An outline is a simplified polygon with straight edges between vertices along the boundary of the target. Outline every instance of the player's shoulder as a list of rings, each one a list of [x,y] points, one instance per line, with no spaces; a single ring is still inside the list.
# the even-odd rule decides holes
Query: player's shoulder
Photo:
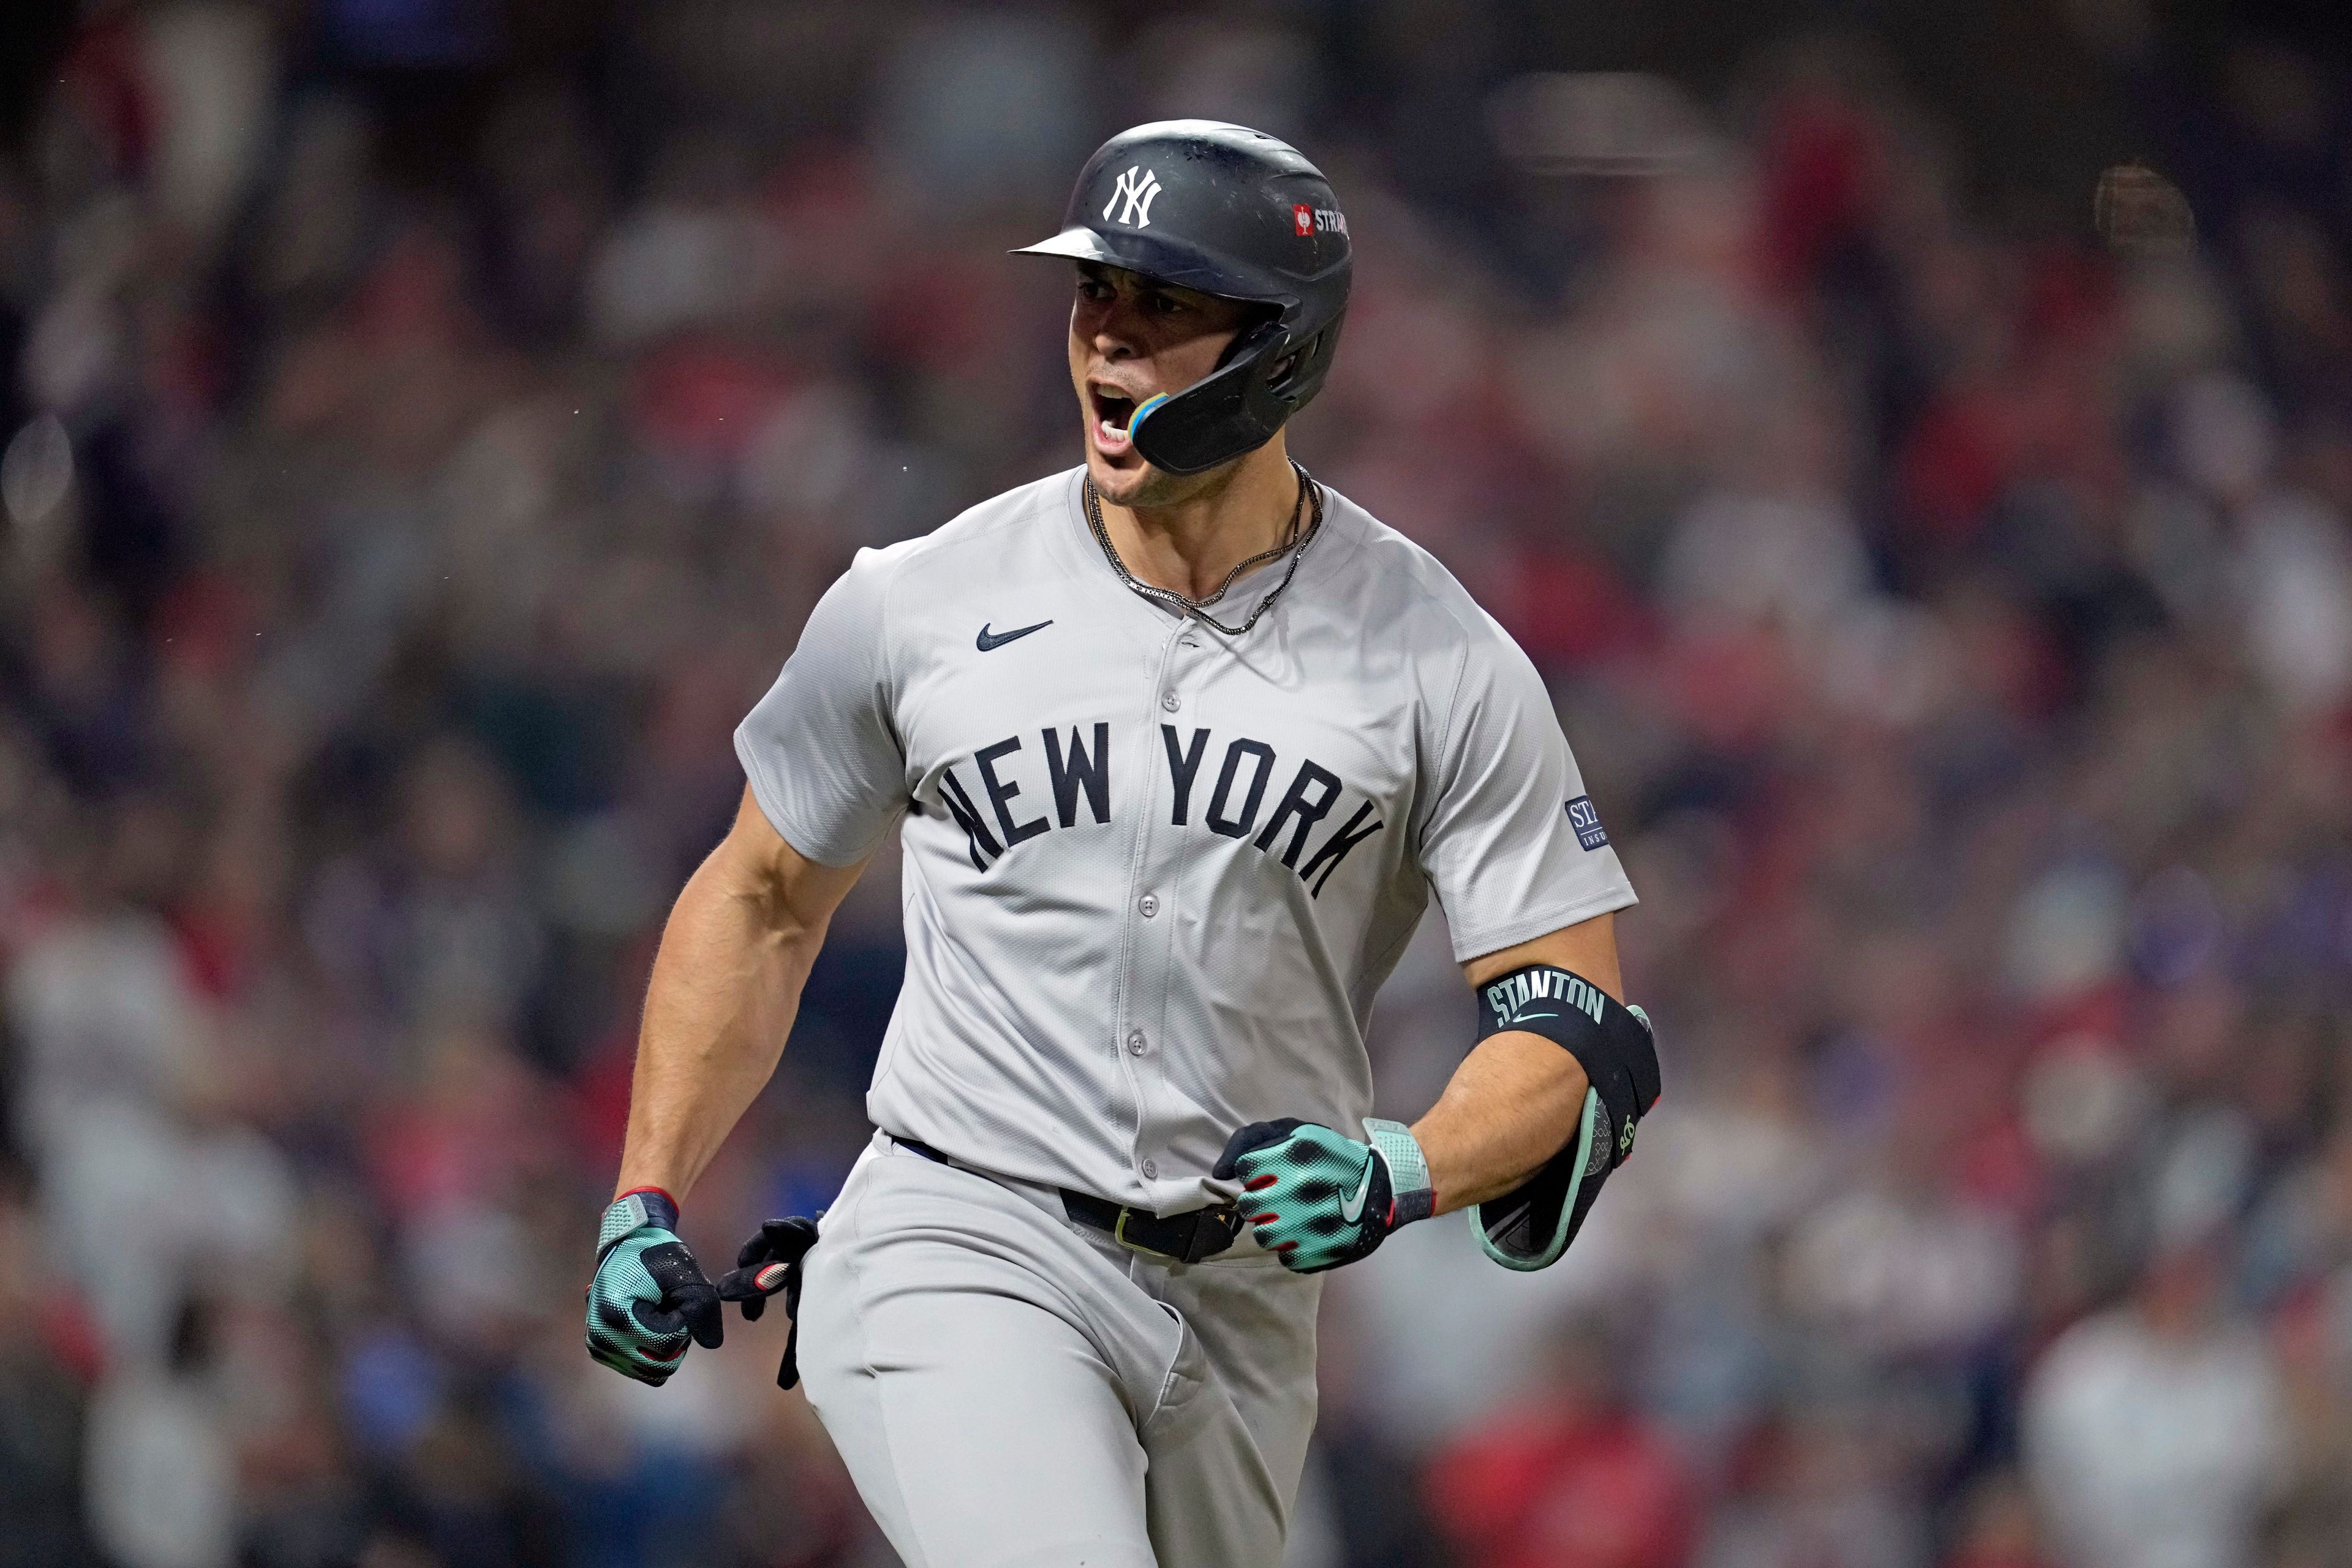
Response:
[[[1444,563],[1416,542],[1374,517],[1368,510],[1327,486],[1328,503],[1327,521],[1338,546],[1330,570],[1331,588],[1349,601],[1365,625],[1412,630],[1418,641],[1446,649],[1517,649],[1507,634]]]
[[[894,646],[914,636],[942,611],[981,595],[1050,573],[1046,542],[1051,531],[1035,525],[1055,508],[1068,506],[1075,469],[1020,486],[971,506],[929,532],[885,545],[861,548],[825,595],[831,617],[842,626],[866,625]]]
[[[1006,549],[1013,542],[1034,539],[1037,531],[1031,524],[1067,505],[1076,470],[1067,470],[1022,485],[969,507],[931,531],[884,546],[859,549],[850,570],[879,585],[967,577],[973,570],[1013,564],[1018,554]]]

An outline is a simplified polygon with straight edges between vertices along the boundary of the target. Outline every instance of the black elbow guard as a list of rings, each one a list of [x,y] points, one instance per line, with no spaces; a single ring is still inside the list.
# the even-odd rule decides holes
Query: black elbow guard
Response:
[[[1534,963],[1480,985],[1481,1038],[1507,1031],[1530,1032],[1551,1039],[1578,1060],[1590,1084],[1575,1135],[1541,1170],[1512,1192],[1472,1207],[1469,1215],[1483,1249],[1497,1262],[1517,1270],[1537,1270],[1556,1262],[1578,1232],[1609,1173],[1631,1155],[1639,1122],[1661,1097],[1660,1072],[1651,1026],[1641,1008],[1625,1006],[1579,975],[1554,965]]]

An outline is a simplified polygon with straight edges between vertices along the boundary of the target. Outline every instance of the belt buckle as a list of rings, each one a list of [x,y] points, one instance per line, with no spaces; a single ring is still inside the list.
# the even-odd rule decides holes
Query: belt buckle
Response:
[[[1160,1258],[1174,1258],[1172,1254],[1128,1237],[1127,1228],[1129,1217],[1140,1212],[1132,1205],[1121,1205],[1118,1209],[1118,1217],[1112,1233],[1115,1242],[1129,1249]],[[1146,1217],[1158,1218],[1159,1216],[1147,1214]]]
[[[1241,1227],[1235,1223],[1238,1205],[1228,1201],[1206,1206],[1199,1211],[1193,1238],[1193,1246],[1197,1250],[1205,1234],[1223,1234],[1223,1245],[1186,1261],[1199,1262],[1229,1249],[1237,1240]]]

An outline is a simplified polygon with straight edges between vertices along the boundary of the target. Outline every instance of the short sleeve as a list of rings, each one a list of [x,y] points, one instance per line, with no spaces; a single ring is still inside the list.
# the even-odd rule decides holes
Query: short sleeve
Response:
[[[735,731],[735,748],[756,800],[772,825],[793,847],[813,860],[836,868],[855,864],[869,853],[908,801],[903,755],[891,718],[892,693],[885,656],[884,591],[888,580],[887,561],[877,552],[861,551],[856,563],[822,596],[775,683]]]
[[[1635,903],[1635,895],[1584,785],[1549,698],[1532,663],[1499,626],[1484,616],[1474,626],[1439,746],[1434,797],[1420,832],[1422,865],[1446,914],[1457,962],[1496,951]]]

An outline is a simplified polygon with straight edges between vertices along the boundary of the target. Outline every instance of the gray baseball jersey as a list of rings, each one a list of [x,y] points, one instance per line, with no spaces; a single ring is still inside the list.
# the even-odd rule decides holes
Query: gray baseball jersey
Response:
[[[985,501],[928,536],[860,554],[817,606],[778,680],[737,731],[736,747],[761,809],[797,851],[827,866],[856,863],[900,822],[908,969],[867,1099],[875,1124],[1004,1176],[1082,1190],[1168,1214],[1215,1199],[1207,1174],[1234,1128],[1292,1115],[1354,1132],[1372,1099],[1363,1034],[1374,996],[1435,891],[1464,960],[1632,904],[1635,898],[1589,799],[1540,679],[1524,654],[1432,556],[1328,489],[1326,518],[1279,604],[1238,638],[1170,612],[1123,585],[1085,521],[1078,468]],[[1244,578],[1213,613],[1235,626],[1285,575],[1282,563]]]

